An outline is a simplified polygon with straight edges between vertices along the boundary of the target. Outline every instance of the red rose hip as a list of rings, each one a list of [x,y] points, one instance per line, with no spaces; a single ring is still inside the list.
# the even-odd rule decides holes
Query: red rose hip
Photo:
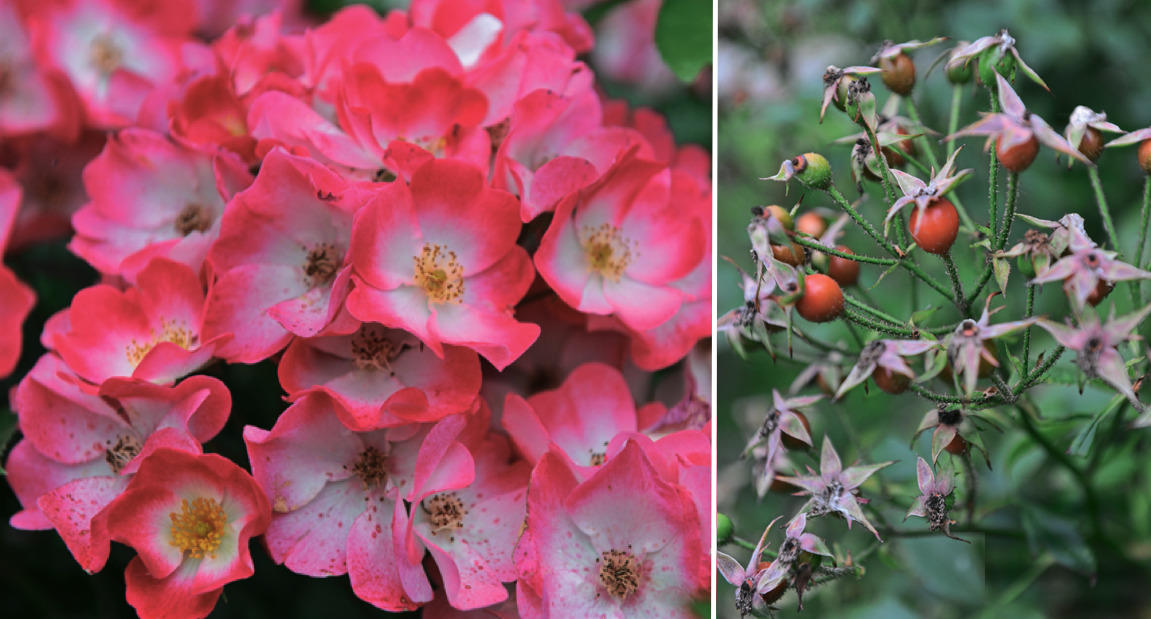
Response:
[[[933,254],[942,255],[947,253],[957,236],[959,223],[958,214],[953,204],[945,198],[940,198],[933,201],[923,210],[917,209],[913,210],[908,221],[908,227],[913,239],[923,250]]]
[[[803,294],[795,306],[800,316],[811,322],[826,322],[834,320],[842,313],[844,301],[841,289],[834,279],[825,275],[816,273],[805,276]]]
[[[851,286],[857,283],[860,271],[860,264],[856,261],[838,256],[830,255],[828,265],[828,275],[838,283],[841,287]],[[835,248],[843,253],[854,254],[849,248],[843,245],[839,245]]]

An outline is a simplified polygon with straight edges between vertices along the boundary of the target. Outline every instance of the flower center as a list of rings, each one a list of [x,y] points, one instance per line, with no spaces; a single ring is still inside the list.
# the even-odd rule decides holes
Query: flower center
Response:
[[[589,461],[591,466],[597,466],[601,465],[605,462],[606,458],[606,452],[590,451],[589,449],[590,453]]]
[[[929,496],[925,502],[925,511],[931,530],[940,530],[947,522],[947,515],[946,502],[943,495],[936,493]]]
[[[377,324],[365,323],[351,338],[351,350],[354,357],[354,363],[360,369],[370,369],[386,371],[390,376],[395,374],[390,364],[411,346],[406,343],[399,346],[389,338],[387,329]]]
[[[330,281],[334,276],[343,259],[334,244],[325,242],[318,244],[308,251],[303,268],[304,274],[309,280],[312,286],[320,286]]]
[[[970,319],[965,319],[959,327],[961,335],[968,337],[976,337],[980,331],[977,323]]]
[[[422,507],[427,515],[432,526],[433,535],[445,530],[449,532],[463,528],[463,519],[469,513],[463,503],[455,493],[441,493],[430,497]]]
[[[799,540],[793,537],[787,537],[781,547],[779,551],[777,560],[784,564],[789,564],[795,561],[798,557],[801,548]]]
[[[360,455],[352,467],[352,472],[359,477],[365,489],[369,489],[380,485],[387,479],[386,462],[386,456],[375,447],[368,446]]]
[[[120,66],[123,60],[123,51],[113,40],[109,34],[105,33],[99,35],[93,39],[90,45],[90,53],[89,58],[91,65],[104,75],[110,74]]]
[[[614,549],[602,553],[597,562],[599,566],[599,577],[601,585],[613,596],[624,601],[638,589],[640,573],[638,560],[630,553],[631,548],[629,544],[627,551]]]
[[[940,409],[938,412],[938,420],[940,425],[951,426],[957,426],[961,423],[962,415],[958,409]]]
[[[223,509],[215,499],[199,497],[190,502],[184,498],[180,513],[170,512],[171,525],[170,530],[171,537],[170,544],[181,549],[187,557],[202,558],[206,555],[215,558],[215,553],[221,542],[227,523],[227,517]]]
[[[591,271],[601,274],[604,278],[617,283],[634,256],[633,251],[636,243],[621,235],[620,229],[608,223],[604,223],[594,228],[585,226],[583,230],[584,236],[582,243]]]
[[[1090,269],[1094,269],[1098,268],[1101,264],[1101,260],[1098,254],[1093,251],[1089,251],[1091,252],[1086,253],[1083,259],[1083,264]]]
[[[140,342],[133,338],[126,348],[126,356],[133,367],[137,366],[150,351],[157,345],[163,342],[173,343],[188,351],[198,344],[198,335],[186,327],[183,322],[161,320],[161,331],[157,335],[153,330],[151,340]]]
[[[459,264],[457,256],[454,252],[441,245],[425,243],[420,253],[414,257],[414,283],[423,289],[430,302],[440,304],[445,303],[460,304],[464,290],[463,266]]]
[[[105,450],[105,460],[117,475],[133,459],[140,453],[142,446],[139,440],[133,436],[129,435],[122,435],[117,438],[117,442],[113,445]]]
[[[199,204],[191,203],[185,206],[182,211],[178,214],[174,224],[175,229],[180,235],[185,236],[189,235],[193,231],[205,232],[212,226],[212,213],[204,206]]]
[[[1096,354],[1100,352],[1103,346],[1102,337],[1094,336],[1087,340],[1084,350],[1089,353]]]

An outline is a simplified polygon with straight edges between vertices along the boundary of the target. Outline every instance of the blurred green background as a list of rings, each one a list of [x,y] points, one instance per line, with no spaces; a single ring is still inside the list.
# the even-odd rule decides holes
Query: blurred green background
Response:
[[[881,42],[948,36],[953,40],[913,53],[919,75],[913,96],[928,126],[945,133],[952,89],[939,68],[924,77],[933,60],[960,40],[970,41],[1008,27],[1023,57],[1051,87],[1051,94],[1020,76],[1014,85],[1026,105],[1061,133],[1074,106],[1087,105],[1128,131],[1151,125],[1151,81],[1145,66],[1151,47],[1151,3],[1114,0],[1087,2],[1050,0],[837,2],[818,0],[720,0],[718,74],[718,254],[751,268],[746,230],[750,206],[771,204],[834,207],[824,193],[756,179],[774,174],[784,159],[812,150],[828,156],[838,186],[851,201],[858,197],[848,167],[849,147],[830,143],[858,130],[834,105],[819,124],[820,79],[827,65],[866,65]],[[984,433],[993,469],[978,464],[978,523],[1007,533],[991,537],[961,533],[972,545],[937,537],[891,537],[862,562],[867,574],[816,587],[805,598],[805,615],[851,617],[1132,617],[1151,617],[1151,464],[1149,431],[1103,430],[1089,457],[1074,461],[1086,469],[1100,500],[1106,541],[1087,542],[1083,494],[1074,480],[1009,422],[1004,433]],[[776,361],[761,350],[744,362],[721,337],[718,343],[718,509],[732,516],[738,536],[754,541],[772,517],[790,518],[805,500],[772,492],[759,502],[750,483],[750,464],[738,456],[769,406],[772,387],[784,393],[804,364],[786,358],[786,341],[775,336]],[[817,465],[820,436],[828,433],[845,462],[897,460],[877,476],[896,501],[875,503],[883,518],[899,530],[927,530],[923,519],[901,520],[917,490],[914,474],[915,456],[929,453],[929,432],[909,450],[909,438],[932,403],[912,395],[891,396],[858,387],[837,404],[819,403],[808,414],[817,450],[793,457],[795,465]],[[1070,211],[1081,213],[1094,240],[1106,239],[1084,167],[1068,168],[1044,148],[1035,163],[1020,177],[1019,212],[1054,219]],[[1066,449],[1093,413],[1105,406],[1114,393],[1090,384],[1080,396],[1070,353],[1053,372],[1062,383],[1030,391],[1045,416],[1038,429],[1061,449]],[[1124,254],[1132,255],[1137,239],[1144,176],[1136,164],[1134,148],[1106,150],[1098,164]],[[921,284],[914,308],[907,274],[894,272],[873,290],[880,268],[864,264],[860,284],[881,309],[898,316],[946,301]],[[978,138],[964,140],[958,167],[975,171],[957,191],[976,223],[987,224],[987,157]],[[847,530],[842,520],[821,517],[808,525],[843,554],[867,552],[876,541],[862,526]],[[719,315],[742,304],[737,270],[721,260],[717,271]],[[967,291],[983,265],[962,233],[952,249]],[[1057,285],[1049,285],[1036,296],[1036,312],[1061,321],[1068,305]],[[962,92],[961,128],[988,109],[987,93],[971,83]],[[993,322],[1023,317],[1024,279],[1013,271],[1004,310]],[[882,221],[882,189],[872,183],[860,211],[874,222]],[[1113,303],[1120,314],[1132,310],[1128,291],[1121,285],[1099,306],[1103,316]],[[716,598],[720,617],[734,617],[733,588],[721,579]],[[810,329],[824,341],[852,343],[839,322]],[[850,229],[844,241],[859,252],[883,254],[859,229]],[[920,253],[917,261],[943,282],[947,281],[938,258]],[[1032,334],[1032,354],[1052,348],[1051,338],[1036,328]],[[953,308],[941,307],[929,324],[951,324],[959,317]],[[796,598],[791,591],[779,602],[782,616],[796,616]],[[870,81],[881,106],[890,95],[878,77]],[[749,551],[728,544],[720,548],[745,562]],[[880,480],[864,485],[863,496],[879,496]],[[796,341],[796,357],[812,358],[812,348]],[[1010,246],[1028,226],[1017,219]],[[783,536],[777,530],[770,539],[776,547]],[[927,387],[947,391],[938,380]],[[813,384],[800,393],[819,393]]]
[[[115,543],[107,566],[98,574],[88,575],[76,564],[56,532],[25,532],[9,527],[6,520],[21,507],[6,483],[0,486],[0,583],[0,616],[16,618],[114,618],[135,616],[124,597],[124,570],[135,552]],[[354,596],[347,577],[319,579],[300,576],[274,565],[257,543],[252,548],[255,576],[228,586],[211,616],[220,618],[349,617],[380,616],[386,614]],[[69,305],[76,291],[99,282],[98,274],[68,251],[64,240],[37,245],[4,257],[5,263],[37,292],[37,303],[24,326],[24,349],[18,369],[0,383],[0,456],[6,455],[5,442],[19,440],[18,432],[13,436],[16,418],[8,401],[9,392],[44,352],[38,341],[44,322],[53,314]],[[246,468],[248,463],[241,435],[244,424],[270,428],[286,405],[271,360],[253,366],[216,364],[203,372],[224,380],[233,395],[233,410],[225,429],[205,446],[205,451],[223,454]],[[665,116],[678,144],[695,143],[711,149],[710,77],[706,68],[691,86],[673,81],[654,91],[638,84],[599,80],[599,85],[609,97],[627,99],[632,106],[649,106]],[[583,2],[585,19],[594,27],[629,0],[608,0],[601,2]],[[308,14],[318,21],[351,2],[344,0],[307,0]],[[710,58],[710,42],[679,50],[679,57],[702,62]],[[375,0],[367,3],[381,13],[408,5],[404,0]],[[698,22],[680,26],[698,30]],[[593,59],[583,58],[596,69]]]

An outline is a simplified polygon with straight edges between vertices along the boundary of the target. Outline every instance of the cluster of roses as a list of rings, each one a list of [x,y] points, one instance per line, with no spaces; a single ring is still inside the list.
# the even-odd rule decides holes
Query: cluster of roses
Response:
[[[8,456],[9,481],[25,509],[11,519],[18,529],[56,529],[85,571],[101,570],[114,540],[137,550],[126,574],[128,600],[142,616],[204,616],[212,610],[226,583],[252,575],[248,541],[260,535],[271,558],[297,573],[317,577],[348,574],[356,596],[387,611],[499,608],[527,616],[686,616],[709,582],[710,454],[707,357],[695,347],[711,331],[710,157],[699,147],[678,148],[659,115],[600,98],[590,69],[576,57],[593,46],[588,24],[554,0],[472,3],[421,1],[382,17],[362,6],[344,9],[322,25],[296,30],[280,11],[241,21],[209,42],[199,39],[225,5],[70,0],[0,6],[0,53],[0,131],[68,132],[75,123],[115,131],[82,173],[89,201],[73,216],[70,249],[100,271],[104,282],[81,291],[43,330],[44,355],[13,393],[23,438]],[[273,358],[290,405],[271,429],[244,427],[251,472],[201,448],[229,418],[232,397],[222,381],[196,373],[212,362],[254,363]],[[653,372],[677,364],[687,393],[637,407],[634,395],[653,391]],[[16,179],[0,176],[0,223],[7,223],[21,195]],[[11,319],[5,290],[4,330],[23,318],[32,297],[24,287]]]
[[[843,213],[830,223],[826,209],[809,210],[800,215],[778,206],[755,207],[748,229],[756,273],[741,273],[744,304],[720,318],[720,328],[738,352],[750,341],[772,350],[771,334],[785,330],[822,351],[790,386],[793,394],[814,381],[835,400],[870,379],[882,391],[897,395],[911,388],[936,404],[927,411],[911,441],[932,429],[930,459],[917,458],[918,495],[907,513],[927,519],[930,528],[952,538],[949,512],[955,481],[953,473],[932,470],[944,451],[963,459],[978,451],[991,464],[978,431],[1001,421],[992,406],[1018,404],[1022,393],[1039,383],[1065,350],[1074,350],[1082,381],[1099,379],[1140,412],[1132,427],[1151,426],[1151,413],[1136,395],[1131,376],[1144,355],[1125,362],[1119,346],[1140,339],[1135,329],[1151,312],[1138,287],[1151,273],[1141,268],[1144,235],[1131,265],[1091,240],[1076,212],[1054,222],[1016,213],[1019,177],[1034,161],[1042,144],[1071,160],[1093,168],[1104,147],[1140,144],[1139,165],[1151,174],[1151,129],[1136,131],[1105,144],[1101,131],[1122,133],[1104,114],[1077,107],[1062,137],[1026,107],[1009,82],[1019,72],[1046,88],[1042,80],[1022,61],[1007,31],[960,45],[945,55],[947,78],[958,87],[976,77],[991,92],[993,113],[943,139],[987,135],[987,149],[994,145],[991,220],[973,244],[988,265],[967,297],[950,254],[961,226],[952,191],[972,170],[954,171],[957,149],[925,181],[900,169],[926,151],[912,140],[931,130],[896,113],[915,82],[915,66],[906,52],[943,41],[886,43],[873,59],[877,67],[827,68],[822,110],[834,103],[864,130],[842,141],[854,144],[850,167],[859,186],[866,179],[881,185],[887,208],[882,232],[835,188],[827,158],[811,152],[783,162],[773,181],[797,180],[809,188],[826,191]],[[776,559],[762,564],[763,539],[746,567],[720,552],[719,570],[736,589],[736,604],[741,614],[763,614],[789,585],[800,595],[816,576],[834,577],[836,572],[820,565],[818,555],[829,555],[821,540],[803,532],[806,517],[835,513],[878,534],[860,508],[859,485],[890,462],[846,468],[825,436],[818,474],[788,476],[788,449],[811,448],[810,424],[801,409],[814,405],[822,396],[785,397],[775,390],[766,414],[743,454],[752,458],[756,492],[791,491],[811,497],[791,523]],[[904,269],[947,299],[961,314],[959,322],[938,327],[924,325],[926,313],[903,321],[843,291],[858,284],[861,263]],[[994,292],[988,295],[978,320],[969,307],[992,277],[1005,292],[1013,258],[1028,281],[1028,315],[1020,320],[992,323]],[[815,341],[791,319],[793,311],[808,322],[821,323],[842,318],[873,333],[853,356],[844,349]],[[1071,312],[1065,323],[1031,315],[1034,294],[1042,284],[1061,282]],[[1095,308],[1119,281],[1131,281],[1135,312],[1101,321]],[[850,222],[860,226],[890,257],[861,256],[836,241]],[[915,248],[942,258],[953,288],[934,281],[915,263]],[[1048,330],[1058,346],[1030,365],[1030,327]],[[994,340],[1023,331],[1023,352],[1004,368]],[[866,76],[878,74],[894,95],[880,112]],[[996,162],[1008,171],[1005,212],[995,209]],[[1035,225],[1016,246],[1007,248],[1011,224],[1017,217]],[[924,387],[937,376],[954,388],[954,394],[937,394]],[[1119,246],[1105,203],[1099,205],[1114,250]],[[923,354],[925,371],[917,375],[907,361]],[[976,388],[981,377],[995,383],[979,393]],[[899,218],[895,241],[889,240],[890,223]],[[1002,369],[1018,377],[1014,385],[1007,385]],[[914,209],[904,223],[904,208]]]

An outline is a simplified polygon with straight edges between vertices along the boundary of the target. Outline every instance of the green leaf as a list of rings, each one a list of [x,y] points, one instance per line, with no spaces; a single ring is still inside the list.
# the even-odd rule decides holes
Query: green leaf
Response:
[[[18,429],[18,419],[16,415],[9,411],[0,411],[0,462],[2,462],[2,456],[6,453],[8,444]],[[0,475],[6,475],[6,471],[0,465]]]
[[[1008,260],[996,257],[993,261],[993,269],[995,278],[998,285],[1005,298],[1007,294],[1007,285],[1011,269]]]
[[[712,3],[701,0],[664,0],[657,21],[655,37],[656,45],[664,61],[682,82],[690,82],[694,80],[702,68],[712,62]]]
[[[1033,554],[1039,555],[1044,551],[1049,552],[1059,564],[1085,575],[1093,575],[1096,571],[1095,557],[1083,538],[1075,528],[1072,521],[1063,519],[1036,506],[1025,506],[1023,510],[1023,527]]]
[[[1084,426],[1072,442],[1069,452],[1073,457],[1088,457],[1096,436],[1098,427],[1101,423],[1105,419],[1125,401],[1125,396],[1118,394],[1112,398],[1109,404],[1096,414],[1088,424]]]
[[[940,308],[936,305],[911,313],[910,322],[916,325],[921,325]]]

